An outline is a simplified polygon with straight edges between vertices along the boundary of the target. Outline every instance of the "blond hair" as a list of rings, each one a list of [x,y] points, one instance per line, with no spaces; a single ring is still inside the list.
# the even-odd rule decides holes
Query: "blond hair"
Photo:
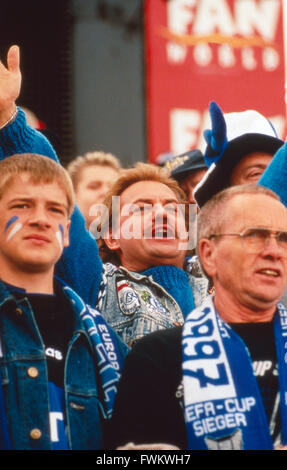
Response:
[[[94,152],[89,152],[81,156],[76,157],[67,167],[67,170],[70,176],[75,189],[76,189],[79,182],[82,170],[86,167],[96,165],[103,166],[107,166],[117,171],[121,170],[121,165],[119,160],[116,156],[111,153],[107,153],[100,151],[96,151]]]
[[[112,219],[115,215],[112,210],[112,198],[115,196],[119,196],[129,187],[137,182],[146,181],[152,181],[162,183],[171,189],[177,197],[179,203],[186,205],[187,204],[186,195],[175,180],[170,177],[169,173],[165,168],[150,164],[139,162],[134,167],[127,169],[121,170],[120,175],[106,195],[104,202],[105,207],[108,209],[106,218],[103,218],[101,222],[101,234],[106,234],[112,227]],[[108,248],[103,237],[99,237],[98,243],[101,256],[104,262],[112,262],[118,265],[120,261],[116,253]],[[117,217],[120,214],[116,214]]]
[[[74,208],[75,202],[75,197],[72,182],[66,170],[59,164],[53,160],[45,156],[29,153],[25,154],[16,154],[10,157],[0,161],[0,199],[2,198],[4,193],[13,182],[16,176],[18,176],[23,173],[28,173],[33,184],[57,182],[66,194],[68,206],[68,214],[70,216]]]

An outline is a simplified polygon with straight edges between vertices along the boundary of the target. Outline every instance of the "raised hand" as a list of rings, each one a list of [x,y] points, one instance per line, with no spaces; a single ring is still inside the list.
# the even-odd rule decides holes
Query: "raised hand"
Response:
[[[224,116],[219,106],[215,102],[211,102],[209,106],[209,110],[211,119],[211,125],[212,129],[210,131],[209,129],[204,131],[204,137],[207,143],[207,148],[204,156],[207,164],[209,166],[220,158],[228,143],[227,139],[226,126]]]
[[[20,57],[19,46],[14,45],[9,48],[7,56],[7,68],[0,60],[0,126],[4,124],[13,114],[15,110],[15,103],[20,93],[21,85]]]

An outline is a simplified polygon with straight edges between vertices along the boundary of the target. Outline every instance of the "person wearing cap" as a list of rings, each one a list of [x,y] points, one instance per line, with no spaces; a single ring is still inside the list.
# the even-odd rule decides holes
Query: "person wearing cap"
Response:
[[[207,166],[202,153],[199,149],[195,149],[184,153],[166,162],[165,167],[169,170],[170,174],[179,184],[185,193],[190,204],[196,204],[193,194],[194,189],[204,176],[207,170]]]
[[[207,130],[203,133],[207,143],[207,147],[204,156],[208,169],[204,177],[195,189],[194,194],[195,200],[200,208],[214,195],[226,187],[242,184],[251,183],[256,183],[271,161],[274,155],[283,144],[283,141],[279,139],[271,122],[258,112],[253,110],[248,110],[243,112],[223,114],[220,108],[214,101],[210,103],[211,130]]]
[[[198,211],[193,194],[195,188],[203,178],[207,170],[207,167],[202,152],[198,149],[193,149],[178,156],[166,162],[165,167],[170,173],[171,177],[176,180],[181,188],[185,192],[189,206],[189,223],[194,225],[194,229],[196,226],[196,218]],[[195,242],[193,247],[188,251],[185,260],[185,269],[194,276],[199,277],[204,276],[199,263],[198,258],[195,253]],[[209,289],[212,287],[209,284]],[[194,206],[190,206],[191,203]]]

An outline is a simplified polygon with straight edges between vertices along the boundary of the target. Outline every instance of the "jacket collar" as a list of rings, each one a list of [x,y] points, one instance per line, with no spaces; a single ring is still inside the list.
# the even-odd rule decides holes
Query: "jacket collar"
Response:
[[[9,289],[9,285],[8,285],[4,282],[0,280],[0,308],[6,303],[10,301],[10,302],[14,302],[16,304],[20,301],[16,299],[13,294]],[[71,299],[67,299],[71,306],[71,308],[74,313],[74,319],[75,323],[74,326],[74,330],[80,332],[80,331],[85,332],[85,328],[83,324],[82,320],[76,311],[73,304],[70,300]],[[54,277],[55,283],[62,291],[65,284],[66,283],[56,276]],[[63,294],[65,298],[67,297]],[[24,289],[23,292],[25,293]]]

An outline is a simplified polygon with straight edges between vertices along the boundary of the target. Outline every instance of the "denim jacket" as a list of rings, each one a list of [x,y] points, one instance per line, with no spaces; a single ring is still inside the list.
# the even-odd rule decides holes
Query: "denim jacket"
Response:
[[[9,433],[13,449],[27,450],[31,449],[48,450],[52,448],[49,425],[49,403],[47,369],[44,347],[31,307],[27,299],[16,300],[7,289],[5,285],[0,282],[0,324],[1,342],[0,367],[6,414]],[[64,386],[65,398],[65,411],[67,427],[67,436],[70,449],[100,449],[102,445],[104,416],[102,405],[103,397],[100,396],[98,372],[89,337],[80,318],[73,308],[75,317],[73,334],[69,344],[66,358]]]
[[[136,341],[147,334],[158,330],[170,328],[176,326],[182,325],[184,321],[183,315],[179,306],[175,299],[160,285],[149,276],[129,271],[122,266],[118,268],[108,262],[104,266],[103,282],[100,291],[98,307],[107,322],[119,335],[126,344],[130,347]],[[189,282],[192,290],[195,307],[199,306],[207,296],[208,280],[200,273],[197,277],[191,274],[189,276]]]

